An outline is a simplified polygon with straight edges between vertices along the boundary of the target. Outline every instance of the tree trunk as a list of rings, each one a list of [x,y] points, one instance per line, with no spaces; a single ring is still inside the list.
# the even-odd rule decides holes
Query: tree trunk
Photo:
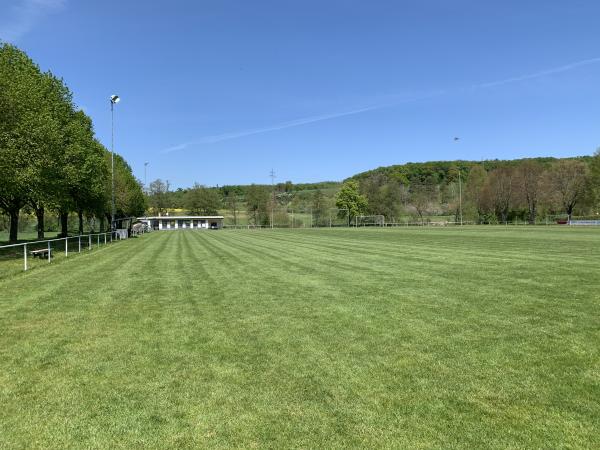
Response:
[[[423,213],[419,210],[417,208],[417,212],[419,216],[419,219],[422,227],[424,224]]]
[[[9,212],[10,221],[9,242],[12,243],[16,243],[18,238],[18,230],[19,214],[20,208],[12,208]]]
[[[100,218],[100,232],[104,232],[105,230],[105,220],[104,215],[101,215]]]
[[[84,226],[83,221],[83,212],[84,211],[80,210],[78,212],[78,221],[79,225],[78,228],[78,232],[80,235],[83,234],[83,230]]]
[[[68,212],[62,212],[60,213],[61,233],[61,237],[67,237],[68,235]]]
[[[44,239],[44,215],[45,211],[43,206],[40,206],[35,208],[35,212],[37,220],[37,235],[38,239]]]
[[[530,209],[529,214],[529,224],[531,225],[535,225],[537,213],[536,207],[534,206]]]
[[[568,222],[570,222],[572,217],[573,207],[569,207],[571,206],[567,207],[566,211],[568,215]]]

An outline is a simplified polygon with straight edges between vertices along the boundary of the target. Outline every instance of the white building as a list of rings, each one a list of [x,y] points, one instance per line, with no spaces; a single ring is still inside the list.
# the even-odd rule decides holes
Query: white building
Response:
[[[187,229],[219,229],[223,227],[223,216],[150,216],[138,218],[139,221],[145,223],[152,230],[164,230]]]

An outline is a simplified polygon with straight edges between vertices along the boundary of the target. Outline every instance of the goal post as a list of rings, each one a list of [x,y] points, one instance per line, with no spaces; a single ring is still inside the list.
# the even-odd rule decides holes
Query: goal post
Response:
[[[355,216],[355,226],[358,227],[377,226],[381,227],[385,226],[385,217],[382,215],[362,215],[360,216]]]

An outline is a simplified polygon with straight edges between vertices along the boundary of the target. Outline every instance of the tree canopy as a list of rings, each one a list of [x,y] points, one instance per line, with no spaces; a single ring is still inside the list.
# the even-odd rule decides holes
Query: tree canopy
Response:
[[[0,209],[10,217],[9,239],[13,242],[17,240],[19,212],[26,204],[35,211],[38,222],[38,237],[43,238],[44,228],[44,211],[50,210],[60,214],[63,233],[67,233],[67,217],[70,212],[77,212],[80,219],[79,228],[82,232],[82,218],[84,214],[97,217],[103,222],[110,208],[110,177],[109,152],[96,140],[91,119],[74,104],[73,95],[62,79],[49,72],[44,72],[22,51],[13,45],[0,43],[0,142]],[[118,163],[115,168],[119,215],[143,214],[145,202],[139,182],[133,177],[130,167],[117,155]]]
[[[368,204],[366,197],[364,195],[360,194],[358,181],[350,180],[344,183],[336,196],[336,206],[340,211],[340,215],[346,214],[350,222],[355,217],[360,215],[366,213]]]

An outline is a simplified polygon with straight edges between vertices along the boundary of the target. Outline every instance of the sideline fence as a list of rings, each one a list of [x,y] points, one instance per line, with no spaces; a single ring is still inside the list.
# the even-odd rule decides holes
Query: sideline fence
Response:
[[[600,226],[600,220],[573,220],[562,223],[547,220],[538,222],[532,224],[527,221],[521,220],[514,220],[505,222],[491,223],[480,223],[473,221],[462,221],[462,222],[447,220],[411,220],[388,222],[381,220],[364,221],[364,217],[374,217],[372,216],[358,216],[348,223],[346,219],[344,223],[335,223],[331,222],[322,224],[309,224],[295,228],[350,228],[381,227],[385,228],[394,227],[457,227],[477,225],[478,226],[503,226],[507,227],[518,226],[534,227],[543,226]],[[273,226],[269,225],[255,225],[251,224],[237,225],[224,224],[223,229],[258,229],[288,229],[293,227],[288,224],[281,224],[275,223]]]
[[[36,241],[31,241],[0,246],[0,274],[4,275],[9,272],[15,272],[20,265],[22,271],[26,271],[43,263],[49,263],[58,258],[66,258],[71,254],[89,251],[122,239],[118,232],[95,233]]]

